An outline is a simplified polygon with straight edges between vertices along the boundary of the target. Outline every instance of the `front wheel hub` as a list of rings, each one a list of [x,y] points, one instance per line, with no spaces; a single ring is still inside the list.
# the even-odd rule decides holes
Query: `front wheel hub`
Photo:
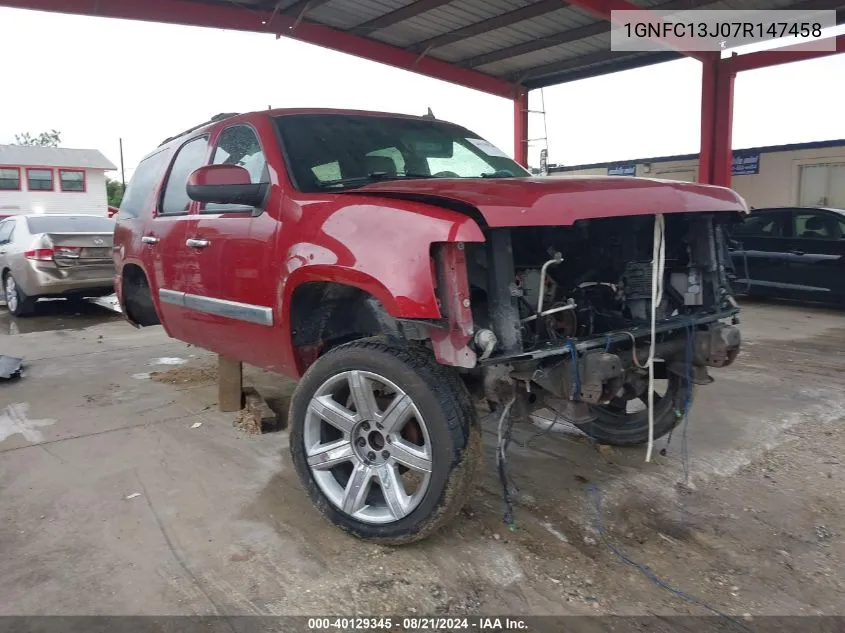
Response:
[[[420,503],[429,487],[432,468],[432,446],[426,422],[410,396],[398,386],[383,376],[371,372],[352,370],[332,376],[318,388],[310,402],[304,423],[303,434],[307,464],[318,486],[332,504],[347,515],[365,523],[380,524],[395,522],[410,514]]]

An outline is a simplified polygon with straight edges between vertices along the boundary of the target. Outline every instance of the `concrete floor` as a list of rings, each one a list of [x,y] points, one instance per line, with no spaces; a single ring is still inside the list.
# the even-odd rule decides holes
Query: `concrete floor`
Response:
[[[160,328],[137,330],[95,305],[80,315],[67,306],[43,307],[36,317],[14,321],[0,308],[0,353],[26,357],[25,377],[0,387],[0,615],[21,614],[500,614],[707,613],[661,589],[614,556],[604,540],[646,564],[668,582],[729,613],[845,613],[845,472],[841,426],[845,419],[845,314],[824,308],[754,302],[743,310],[744,350],[734,367],[713,372],[717,383],[699,390],[688,430],[689,484],[683,486],[682,433],[677,430],[665,455],[646,465],[643,450],[596,449],[580,438],[556,432],[529,441],[536,428],[519,428],[510,464],[520,492],[515,533],[502,524],[502,505],[490,450],[472,498],[453,525],[423,543],[398,549],[359,542],[329,525],[310,506],[289,463],[286,431],[250,437],[232,425],[233,415],[217,413],[212,355],[167,338]],[[266,393],[285,393],[293,384],[262,372],[247,371],[247,379]],[[596,491],[600,493],[603,528],[596,527]]]

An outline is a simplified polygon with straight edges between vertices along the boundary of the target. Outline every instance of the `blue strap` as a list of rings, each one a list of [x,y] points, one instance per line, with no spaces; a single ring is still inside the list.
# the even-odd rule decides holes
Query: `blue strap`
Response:
[[[568,338],[566,340],[572,362],[573,372],[573,378],[574,388],[570,398],[572,400],[580,399],[581,390],[581,386],[578,362],[578,354],[574,342]]]

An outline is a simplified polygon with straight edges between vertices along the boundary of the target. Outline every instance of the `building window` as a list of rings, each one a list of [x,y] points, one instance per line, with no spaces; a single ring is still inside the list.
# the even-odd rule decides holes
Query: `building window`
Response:
[[[27,188],[31,191],[53,191],[53,173],[51,169],[27,169]]]
[[[85,172],[81,170],[59,170],[61,191],[66,192],[84,192],[86,189]]]
[[[16,167],[2,167],[0,170],[0,190],[20,190],[21,186],[20,179],[20,169]]]
[[[845,207],[845,163],[833,163],[827,164],[801,165],[800,170],[799,197],[799,206],[808,207],[815,206],[840,208]]]

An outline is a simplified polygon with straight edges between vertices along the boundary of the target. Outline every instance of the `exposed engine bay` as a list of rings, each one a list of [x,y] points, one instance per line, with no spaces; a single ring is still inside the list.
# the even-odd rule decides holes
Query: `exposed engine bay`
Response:
[[[546,229],[519,229],[512,234],[517,288],[522,291],[518,299],[525,348],[530,349],[548,339],[589,336],[649,321],[651,313],[653,220],[650,216],[587,221],[580,226]],[[706,307],[716,307],[728,294],[725,272],[716,253],[716,229],[708,218],[671,215],[666,218],[666,243],[664,293],[657,309],[658,320],[679,313],[691,313]]]
[[[542,405],[573,422],[595,421],[597,413],[627,414],[624,402],[642,397],[648,389],[645,367],[653,361],[655,375],[670,383],[664,408],[688,403],[692,385],[712,382],[705,367],[722,367],[732,362],[739,350],[738,307],[730,292],[730,260],[726,243],[726,224],[735,220],[732,213],[707,214],[681,213],[662,216],[639,216],[584,220],[567,227],[526,227],[490,230],[487,243],[467,245],[467,265],[475,330],[474,344],[485,375],[485,395],[491,403],[503,403],[514,396],[524,415]]]

